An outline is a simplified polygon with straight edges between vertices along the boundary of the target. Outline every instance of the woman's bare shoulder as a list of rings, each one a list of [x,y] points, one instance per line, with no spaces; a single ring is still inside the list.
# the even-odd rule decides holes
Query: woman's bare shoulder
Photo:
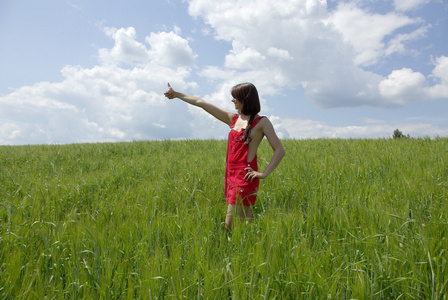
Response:
[[[270,137],[268,136],[274,133],[275,135],[275,130],[273,125],[269,119],[268,117],[264,117],[260,120],[259,125],[260,123],[260,129],[263,133],[265,136]]]
[[[268,126],[272,126],[272,124],[268,117],[266,116],[262,116],[262,117],[259,121],[259,125],[260,123],[261,127]]]

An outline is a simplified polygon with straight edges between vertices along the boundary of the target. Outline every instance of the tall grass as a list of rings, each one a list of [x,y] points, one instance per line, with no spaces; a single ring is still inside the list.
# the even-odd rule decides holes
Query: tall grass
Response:
[[[122,299],[202,298],[219,299],[277,298],[304,299],[446,299],[448,286],[447,252],[448,240],[448,139],[372,140],[283,140],[287,155],[274,173],[262,182],[258,200],[254,208],[254,223],[236,222],[231,235],[226,237],[223,223],[227,206],[223,197],[226,142],[213,140],[134,142],[130,143],[0,147],[0,298],[5,299],[81,298]],[[264,168],[273,153],[265,140],[259,151],[260,168]]]

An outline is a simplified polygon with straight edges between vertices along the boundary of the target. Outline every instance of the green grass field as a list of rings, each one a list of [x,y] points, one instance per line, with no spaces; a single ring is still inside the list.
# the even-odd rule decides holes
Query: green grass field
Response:
[[[0,299],[161,299],[165,298],[212,299],[448,299],[448,138],[436,139],[322,140],[283,140],[286,155],[279,167],[261,183],[259,197],[254,208],[254,223],[235,222],[230,238],[226,237],[223,223],[227,206],[223,195],[226,141],[201,140],[34,146],[0,146]],[[261,170],[273,154],[267,141],[263,141],[258,152]]]

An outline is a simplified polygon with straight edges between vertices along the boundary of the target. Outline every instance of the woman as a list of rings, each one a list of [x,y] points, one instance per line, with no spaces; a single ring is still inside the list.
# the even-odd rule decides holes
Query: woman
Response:
[[[168,82],[169,91],[165,92],[165,96],[170,99],[178,98],[189,104],[200,107],[219,120],[229,125],[231,130],[229,134],[227,156],[225,188],[226,202],[229,202],[225,222],[227,230],[231,229],[234,210],[239,215],[241,219],[247,219],[250,223],[252,220],[252,215],[251,206],[255,204],[260,179],[266,178],[278,165],[285,154],[284,149],[269,119],[263,116],[259,116],[260,108],[260,103],[256,87],[250,83],[244,83],[234,86],[231,91],[233,97],[232,101],[238,114],[223,110],[199,98],[175,91]],[[266,137],[274,151],[273,155],[269,163],[263,172],[258,172],[257,155],[257,150],[264,136]]]

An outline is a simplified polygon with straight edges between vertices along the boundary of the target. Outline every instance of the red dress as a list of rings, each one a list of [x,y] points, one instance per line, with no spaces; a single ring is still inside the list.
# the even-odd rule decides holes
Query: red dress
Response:
[[[244,143],[244,138],[245,130],[237,131],[233,129],[237,120],[239,115],[235,113],[230,126],[231,130],[229,134],[226,164],[225,189],[226,202],[233,204],[254,205],[259,185],[259,179],[255,178],[252,182],[248,181],[245,181],[244,177],[247,173],[246,167],[251,167],[253,170],[258,171],[257,156],[250,162],[247,161],[249,147],[250,146]],[[252,121],[252,127],[253,129],[264,116],[261,116]]]

